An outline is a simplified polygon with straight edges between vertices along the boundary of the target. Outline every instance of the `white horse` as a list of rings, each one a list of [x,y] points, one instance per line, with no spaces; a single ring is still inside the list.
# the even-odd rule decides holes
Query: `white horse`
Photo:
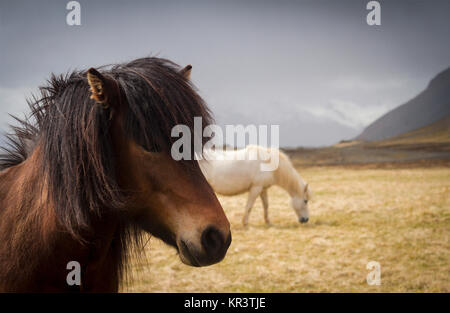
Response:
[[[249,192],[248,198],[243,219],[243,225],[247,227],[250,212],[257,197],[260,196],[264,207],[264,217],[266,224],[271,225],[268,213],[268,202],[267,189],[273,185],[277,185],[286,190],[291,197],[291,203],[300,223],[306,223],[309,219],[308,201],[311,196],[308,185],[300,176],[293,166],[287,155],[280,151],[258,146],[247,146],[246,148],[238,150],[209,150],[204,152],[207,160],[200,160],[200,166],[204,175],[216,193],[228,196],[236,195]],[[277,168],[272,171],[262,171],[260,166],[262,162],[271,163],[270,157],[274,157],[272,153],[278,153],[279,164]],[[270,155],[269,159],[263,155],[267,156]]]

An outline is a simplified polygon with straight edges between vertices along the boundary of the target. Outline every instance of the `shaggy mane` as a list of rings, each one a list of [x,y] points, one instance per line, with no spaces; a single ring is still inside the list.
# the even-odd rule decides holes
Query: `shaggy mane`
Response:
[[[25,161],[33,152],[34,147],[39,145],[42,153],[42,175],[46,178],[48,194],[54,204],[57,217],[70,233],[76,234],[82,229],[89,229],[93,217],[100,217],[106,209],[119,211],[125,204],[126,196],[117,185],[113,152],[109,130],[110,112],[90,98],[90,94],[86,71],[75,71],[66,75],[57,76],[52,74],[46,85],[39,87],[40,93],[27,101],[31,112],[26,119],[15,118],[20,125],[12,127],[12,134],[8,135],[8,142],[3,149],[4,153],[0,155],[0,170],[17,165]],[[125,132],[134,141],[148,151],[169,151],[176,138],[171,138],[171,129],[178,124],[185,124],[194,134],[194,116],[202,117],[203,128],[211,123],[211,113],[188,79],[179,73],[180,67],[169,60],[150,57],[135,60],[127,63],[97,68],[100,72],[108,75],[116,80],[128,104],[128,112],[124,118]],[[199,174],[200,170],[196,161],[184,161],[184,166],[188,173]]]

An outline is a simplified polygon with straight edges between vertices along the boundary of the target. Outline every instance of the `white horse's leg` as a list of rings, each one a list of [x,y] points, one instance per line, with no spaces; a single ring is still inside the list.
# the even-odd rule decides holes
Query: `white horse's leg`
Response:
[[[268,213],[268,207],[269,205],[268,200],[267,189],[263,189],[260,195],[263,204],[264,212],[264,218],[267,225],[271,225],[271,224]]]
[[[248,199],[246,207],[245,212],[243,219],[243,225],[246,226],[248,225],[248,221],[250,212],[253,206],[255,201],[258,196],[262,191],[263,188],[260,186],[253,186],[249,191]]]

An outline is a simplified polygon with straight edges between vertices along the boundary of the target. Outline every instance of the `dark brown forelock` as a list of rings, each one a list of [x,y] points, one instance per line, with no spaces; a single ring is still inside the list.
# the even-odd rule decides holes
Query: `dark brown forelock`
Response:
[[[126,132],[130,134],[134,140],[149,151],[156,150],[162,150],[169,152],[172,145],[178,138],[171,137],[171,130],[175,125],[182,124],[189,127],[193,136],[194,124],[194,117],[202,117],[203,128],[211,123],[211,116],[209,110],[190,82],[178,73],[179,66],[165,59],[151,58],[142,58],[126,64],[117,66],[112,68],[111,73],[121,87],[128,103],[129,111],[126,123]],[[197,163],[188,162],[192,165]]]
[[[122,192],[116,182],[114,160],[109,130],[110,112],[97,105],[89,98],[90,94],[85,71],[77,71],[65,76],[52,75],[46,86],[40,87],[40,97],[29,101],[33,123],[26,120],[20,120],[21,126],[16,128],[13,135],[9,137],[11,147],[0,158],[0,168],[6,168],[20,163],[30,155],[29,142],[42,146],[43,156],[42,176],[48,179],[48,192],[55,206],[56,214],[67,230],[75,234],[81,229],[89,228],[93,216],[101,216],[104,210],[117,210],[124,206],[126,196]],[[179,66],[165,59],[153,58],[143,58],[127,63],[98,69],[116,79],[129,108],[125,123],[125,132],[140,145],[147,150],[169,152],[172,145],[177,138],[171,138],[171,129],[178,124],[187,125],[194,134],[194,116],[202,117],[203,127],[211,123],[211,115],[205,103],[197,93],[191,83],[178,73]],[[198,176],[200,172],[197,162],[182,162],[188,170]]]

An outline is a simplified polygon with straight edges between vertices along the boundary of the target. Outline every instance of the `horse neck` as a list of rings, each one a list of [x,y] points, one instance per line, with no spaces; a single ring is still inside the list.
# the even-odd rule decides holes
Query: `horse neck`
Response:
[[[303,195],[304,185],[305,185],[302,179],[290,162],[286,156],[282,156],[280,152],[280,159],[278,168],[275,171],[275,178],[276,184],[288,192],[291,197],[300,197]]]
[[[68,262],[72,260],[80,262],[83,270],[93,271],[93,275],[85,275],[94,281],[106,268],[114,283],[104,287],[105,290],[116,290],[118,285],[118,277],[120,270],[122,249],[113,252],[110,260],[106,258],[111,252],[111,247],[118,247],[114,242],[117,230],[117,220],[111,215],[94,220],[92,228],[96,231],[83,231],[78,234],[80,238],[75,237],[66,231],[57,218],[51,201],[46,197],[46,186],[38,167],[41,157],[41,150],[38,145],[27,160],[0,173],[0,242],[0,290],[9,291],[46,291],[40,288],[46,288],[50,291],[61,291],[69,288],[64,279],[68,272],[66,268]],[[39,286],[39,281],[49,282],[48,286]],[[89,281],[83,284],[89,287]],[[8,254],[8,258],[3,257]]]

